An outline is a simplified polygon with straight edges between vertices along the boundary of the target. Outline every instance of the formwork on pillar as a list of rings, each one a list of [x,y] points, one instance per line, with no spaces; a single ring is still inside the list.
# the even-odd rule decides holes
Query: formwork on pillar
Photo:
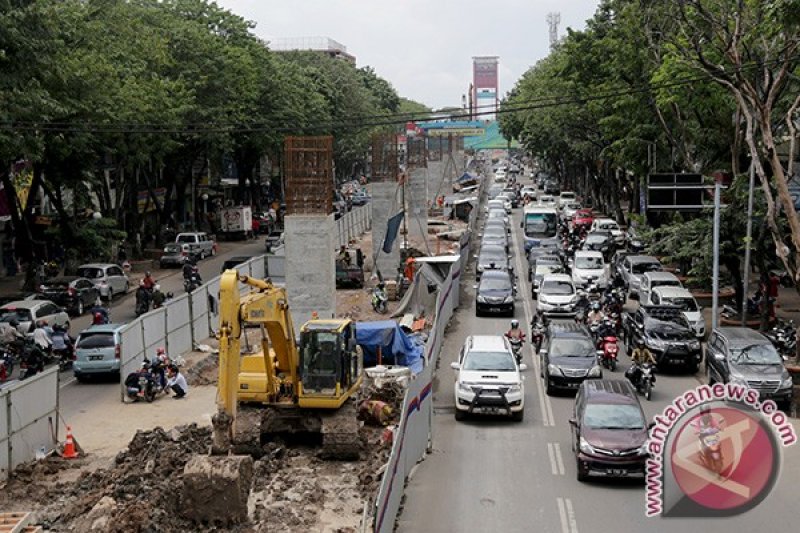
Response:
[[[392,134],[375,134],[372,138],[372,182],[387,182],[396,181],[400,172],[399,161],[399,148],[396,135]]]
[[[427,168],[427,161],[428,155],[427,153],[426,142],[424,138],[409,138],[407,143],[408,161],[408,169]]]
[[[284,172],[286,183],[286,207],[288,215],[310,215],[314,214],[327,215],[333,213],[333,136],[302,137],[290,136],[285,139],[284,160]]]

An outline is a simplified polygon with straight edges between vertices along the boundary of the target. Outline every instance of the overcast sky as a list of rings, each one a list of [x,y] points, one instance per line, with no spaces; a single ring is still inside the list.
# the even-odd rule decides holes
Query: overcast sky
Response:
[[[401,95],[435,108],[461,105],[461,95],[467,92],[471,78],[472,55],[499,55],[500,94],[504,95],[528,67],[548,54],[549,42],[546,14],[550,12],[561,12],[559,35],[564,35],[567,27],[582,29],[595,10],[599,0],[267,0],[217,0],[219,4],[256,23],[255,33],[262,38],[320,36],[329,37],[345,45],[349,53],[355,56],[359,67],[369,65],[392,84]]]

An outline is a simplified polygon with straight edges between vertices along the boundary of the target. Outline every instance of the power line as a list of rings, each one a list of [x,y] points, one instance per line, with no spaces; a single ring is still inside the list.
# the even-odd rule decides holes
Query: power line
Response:
[[[321,122],[314,124],[277,127],[265,122],[237,122],[206,124],[117,123],[109,124],[90,122],[70,122],[0,121],[0,130],[64,133],[145,134],[175,134],[194,135],[212,133],[291,133],[299,131],[325,131],[342,128],[360,129],[366,127],[390,126],[403,124],[410,121],[424,121],[456,119],[465,119],[471,116],[482,116],[511,113],[575,104],[584,104],[589,102],[683,86],[709,80],[711,75],[705,73],[695,76],[676,79],[672,81],[595,93],[586,96],[550,97],[536,98],[504,104],[497,110],[493,104],[477,107],[492,109],[470,113],[458,111],[451,114],[434,111],[423,113],[394,113],[347,117],[337,121]],[[763,67],[800,57],[799,53],[787,58],[745,65],[730,72],[735,73]]]

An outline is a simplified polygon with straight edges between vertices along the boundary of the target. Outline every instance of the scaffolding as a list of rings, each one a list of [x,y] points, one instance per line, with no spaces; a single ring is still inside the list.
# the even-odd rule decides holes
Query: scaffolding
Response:
[[[285,139],[284,162],[284,174],[286,182],[286,202],[287,214],[316,214],[327,215],[333,212],[334,179],[333,168],[333,136],[300,137],[290,136]]]
[[[371,180],[374,182],[386,182],[397,181],[400,172],[399,159],[399,146],[397,140],[397,136],[393,134],[379,133],[372,136],[372,173]]]

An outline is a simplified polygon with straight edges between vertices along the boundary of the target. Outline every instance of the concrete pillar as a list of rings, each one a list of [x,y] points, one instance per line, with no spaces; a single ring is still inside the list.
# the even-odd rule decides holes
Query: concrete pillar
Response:
[[[316,312],[320,318],[331,318],[335,316],[335,252],[338,239],[337,228],[333,214],[327,215],[289,215],[285,218],[286,284],[290,307],[296,332],[299,332],[300,327],[311,318],[312,312]]]
[[[444,161],[429,161],[427,170],[428,190],[428,201],[434,204],[436,200],[437,193],[447,195],[451,192],[446,191],[446,187],[442,181],[444,165]]]
[[[426,168],[412,169],[409,173],[409,179],[406,191],[406,202],[408,206],[408,228],[409,240],[413,242],[418,249],[425,250],[424,241],[427,237],[428,201],[428,173]]]
[[[383,243],[386,233],[388,219],[402,210],[397,182],[374,182],[372,186],[372,198],[371,202],[372,214],[372,256],[377,256],[376,265],[385,280],[395,278],[400,261],[400,245],[403,241],[400,231],[390,253],[385,253],[382,249]]]

